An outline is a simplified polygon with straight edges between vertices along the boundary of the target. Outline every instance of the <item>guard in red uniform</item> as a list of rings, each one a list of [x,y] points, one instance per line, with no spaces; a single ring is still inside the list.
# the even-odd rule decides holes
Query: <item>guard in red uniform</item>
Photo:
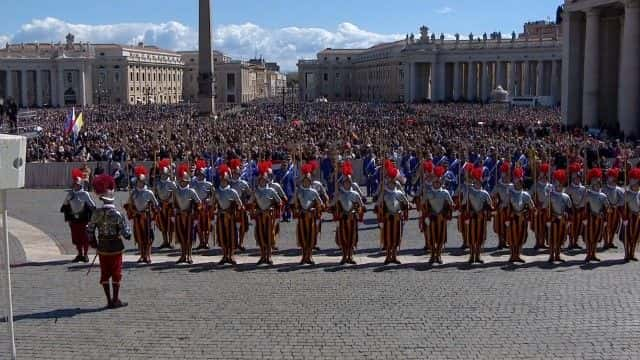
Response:
[[[83,262],[88,263],[89,261],[87,254],[89,246],[89,240],[87,234],[87,225],[92,213],[95,209],[95,204],[89,193],[83,189],[83,173],[81,169],[74,169],[72,172],[72,179],[73,181],[72,188],[67,195],[60,210],[64,215],[64,219],[69,225],[71,232],[72,243],[76,246],[77,254],[73,262]]]
[[[131,231],[124,217],[116,208],[114,204],[114,193],[116,185],[114,179],[107,175],[98,175],[93,182],[93,187],[96,194],[104,204],[102,208],[94,210],[87,228],[91,246],[96,249],[99,257],[101,273],[100,280],[106,296],[108,308],[117,308],[127,306],[127,302],[122,302],[119,297],[122,278],[122,254],[124,250],[123,238],[129,240],[131,236]],[[111,292],[110,281],[114,293]]]

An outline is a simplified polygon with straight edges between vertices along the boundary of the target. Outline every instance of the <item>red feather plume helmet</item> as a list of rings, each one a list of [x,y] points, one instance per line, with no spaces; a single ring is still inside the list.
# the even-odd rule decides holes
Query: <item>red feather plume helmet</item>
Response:
[[[616,181],[619,177],[620,173],[621,170],[618,168],[610,168],[607,172],[607,177],[616,179]]]
[[[553,177],[554,181],[555,181],[561,185],[565,185],[567,181],[567,174],[565,170],[563,169],[558,169],[553,173]]]
[[[517,167],[519,168],[515,168],[513,172],[514,180],[521,181],[523,181],[524,177],[524,172],[523,168]]]
[[[576,174],[580,173],[582,169],[582,165],[580,163],[574,162],[569,165],[569,172],[572,174]]]
[[[116,186],[114,178],[106,174],[102,174],[95,177],[92,184],[93,186],[94,192],[104,200],[113,200],[113,196]]]
[[[303,177],[310,178],[314,170],[314,166],[313,165],[309,163],[306,163],[301,166],[301,173]]]
[[[434,175],[435,175],[437,179],[441,179],[444,175],[446,171],[446,169],[442,166],[436,166],[434,169]]]
[[[259,176],[266,178],[267,178],[270,172],[271,168],[271,163],[267,161],[261,161],[263,162],[259,162],[257,166],[258,168]]]
[[[183,181],[188,182],[191,180],[190,173],[190,169],[188,164],[182,164],[178,165],[177,174],[178,178],[179,178]]]
[[[195,167],[196,173],[203,174],[204,174],[204,169],[208,168],[207,167],[207,163],[206,161],[202,159],[198,159],[197,161],[196,159]]]
[[[640,168],[632,168],[629,172],[630,185],[631,184],[637,184],[639,181],[640,183]]]
[[[511,165],[509,161],[503,161],[500,168],[501,173],[509,173],[511,168]]]
[[[588,181],[590,182],[595,179],[595,180],[599,180],[601,179],[603,174],[602,169],[598,168],[594,168],[590,169],[587,175]]]
[[[168,173],[170,169],[171,165],[171,160],[169,159],[163,159],[159,161],[157,167],[160,171],[164,173]]]
[[[313,160],[309,162],[313,167],[313,171],[315,171],[320,168],[320,165],[318,161],[317,160]]]
[[[234,158],[229,161],[229,168],[233,171],[238,170],[240,169],[242,165],[242,161],[240,159]]]
[[[221,178],[228,178],[230,174],[230,170],[229,166],[225,164],[221,164],[218,168],[218,174],[220,177]]]
[[[543,163],[539,165],[538,169],[540,174],[545,174],[546,176],[550,170],[550,165],[547,163]]]
[[[426,174],[432,174],[434,171],[434,165],[432,161],[431,160],[427,160],[423,162],[423,169]]]
[[[148,171],[144,166],[140,165],[141,166],[136,166],[134,170],[135,176],[138,180],[143,181],[145,180],[148,175]]]
[[[342,174],[346,177],[351,177],[353,174],[353,168],[351,163],[347,161],[348,162],[344,162],[342,166]]]
[[[78,168],[74,168],[71,172],[72,182],[74,184],[81,184],[84,177],[84,174],[82,170]]]
[[[483,168],[481,167],[475,167],[471,172],[472,178],[479,182],[481,182],[483,179]]]

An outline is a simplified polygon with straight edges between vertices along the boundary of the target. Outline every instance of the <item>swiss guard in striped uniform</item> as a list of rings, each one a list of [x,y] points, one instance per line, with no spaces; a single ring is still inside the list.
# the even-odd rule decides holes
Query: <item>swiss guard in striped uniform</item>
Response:
[[[342,176],[341,183],[335,195],[334,200],[332,205],[335,217],[338,221],[336,233],[336,241],[342,252],[342,256],[341,265],[348,264],[357,264],[353,259],[353,253],[357,246],[358,238],[358,223],[363,218],[365,206],[360,193],[353,189],[352,184],[352,175],[353,171],[351,163],[345,161],[342,166]]]
[[[542,249],[546,248],[547,239],[546,212],[542,209],[546,207],[545,203],[551,186],[548,181],[549,177],[550,167],[549,163],[543,163],[538,166],[538,178],[531,188],[529,192],[534,201],[535,207],[533,210],[531,225],[531,229],[534,233],[536,242],[535,243],[534,249]]]
[[[424,219],[424,231],[429,242],[429,248],[431,252],[431,256],[429,262],[431,264],[435,263],[442,264],[441,252],[447,239],[447,223],[452,219],[453,201],[449,193],[443,186],[443,178],[446,171],[441,165],[434,168],[432,182],[430,190],[422,192],[421,200],[422,212]]]
[[[317,191],[321,198],[324,204],[328,204],[329,200],[328,193],[326,188],[322,182],[318,180],[312,180],[311,188]],[[314,250],[319,251],[320,249],[318,243],[322,229],[323,220],[321,216],[317,220],[317,232],[313,247],[314,247]],[[314,160],[309,162],[313,167],[313,174],[319,175],[320,164]]]
[[[89,261],[87,254],[89,246],[89,239],[87,236],[87,225],[96,206],[90,194],[83,189],[83,173],[81,169],[73,169],[71,174],[73,183],[72,188],[67,194],[60,210],[64,215],[64,220],[69,224],[72,242],[76,247],[77,255],[72,262],[83,262],[88,263]]]
[[[637,243],[640,238],[640,168],[634,168],[629,171],[629,188],[624,195],[624,205],[622,214],[623,224],[623,229],[621,233],[621,241],[623,242],[625,249],[625,262],[634,261],[639,261],[635,256]]]
[[[458,230],[461,234],[463,242],[461,249],[465,249],[469,247],[469,238],[468,229],[465,225],[466,218],[465,217],[468,213],[467,209],[462,204],[463,200],[466,196],[471,186],[471,172],[474,166],[469,162],[465,162],[461,169],[459,171],[458,177],[460,181],[456,189],[454,199],[456,206],[460,214],[458,217]]]
[[[269,182],[268,176],[271,164],[267,162],[260,162],[258,165],[259,176],[257,182],[257,186],[249,201],[252,217],[255,221],[255,235],[256,241],[260,249],[260,258],[257,265],[265,264],[274,265],[271,259],[273,239],[275,235],[275,223],[276,209],[282,206],[282,200],[275,190],[267,186]]]
[[[583,219],[583,225],[585,229],[584,235],[587,252],[585,262],[596,261],[601,261],[596,257],[597,245],[602,239],[605,229],[605,223],[607,212],[610,206],[607,196],[601,191],[602,183],[602,178],[603,174],[601,168],[593,168],[588,173],[588,180],[590,187],[586,193]]]
[[[607,171],[607,183],[602,190],[607,196],[610,206],[608,213],[607,211],[606,227],[605,231],[603,249],[609,249],[616,248],[614,241],[615,236],[619,231],[621,224],[621,217],[624,207],[624,191],[621,187],[617,186],[618,179],[620,174],[620,168],[612,168]]]
[[[586,189],[581,182],[581,177],[582,165],[578,163],[573,163],[569,165],[569,175],[571,179],[571,184],[564,191],[570,196],[572,205],[569,233],[569,244],[568,249],[576,249],[581,247],[578,244],[578,237],[582,235],[584,239],[584,227],[583,223],[584,209],[586,197]]]
[[[133,232],[135,241],[138,246],[140,257],[137,262],[151,264],[151,250],[154,236],[152,222],[158,210],[159,204],[153,192],[147,188],[146,183],[148,175],[148,170],[143,166],[139,166],[135,168],[136,182],[135,187],[131,192],[129,196],[129,200],[125,207],[129,219],[133,221]]]
[[[199,238],[199,244],[196,250],[209,249],[209,240],[211,232],[211,221],[212,217],[211,212],[210,201],[212,197],[213,185],[212,183],[206,180],[205,173],[207,166],[207,162],[200,159],[196,161],[195,167],[196,177],[191,183],[191,187],[198,195],[203,205],[198,209],[197,216],[197,234]]]
[[[313,266],[314,262],[312,259],[313,245],[317,235],[317,220],[322,215],[323,203],[317,191],[311,188],[312,180],[313,165],[307,163],[302,166],[301,173],[302,176],[301,183],[294,195],[293,209],[294,217],[298,219],[296,231],[298,245],[302,250],[302,258],[299,265],[309,264]]]
[[[516,262],[525,263],[521,256],[522,247],[526,242],[528,234],[528,222],[532,211],[535,207],[530,195],[524,189],[524,170],[519,167],[513,170],[514,186],[508,191],[507,208],[504,219],[505,223],[506,237],[511,251],[511,255],[509,262]]]
[[[173,248],[172,244],[175,230],[174,203],[174,194],[177,189],[175,182],[171,180],[170,176],[171,172],[171,160],[167,159],[163,159],[158,164],[158,169],[160,173],[160,178],[155,184],[155,193],[160,205],[160,209],[157,214],[156,219],[156,223],[162,234],[163,242],[159,249],[169,248]]]
[[[225,163],[218,167],[218,172],[220,179],[220,185],[212,199],[212,207],[216,217],[216,236],[220,247],[222,248],[223,256],[218,265],[230,264],[236,266],[236,262],[233,257],[237,240],[236,220],[238,211],[244,211],[243,204],[238,193],[230,186],[230,180],[231,172],[229,168]]]
[[[190,186],[191,176],[188,164],[182,164],[178,167],[177,176],[179,180],[179,185],[174,195],[175,213],[175,220],[176,234],[181,247],[181,255],[176,264],[185,263],[192,264],[192,246],[194,230],[198,222],[197,215],[202,203],[198,195]]]
[[[251,197],[251,189],[248,182],[242,179],[241,180],[242,170],[242,161],[239,159],[231,159],[229,162],[229,167],[232,173],[230,181],[230,185],[239,195],[243,203],[247,203]],[[237,223],[238,239],[237,249],[245,252],[244,241],[249,228],[249,220],[248,211],[244,210],[239,210],[237,213],[238,217],[236,220]]]
[[[507,247],[507,236],[506,219],[510,204],[509,203],[510,190],[512,189],[514,185],[510,180],[511,170],[510,162],[503,160],[500,169],[501,176],[492,190],[490,195],[494,201],[494,205],[496,208],[496,216],[493,222],[493,229],[499,240],[498,248],[503,249]]]
[[[402,233],[404,224],[409,206],[409,201],[406,195],[402,190],[402,186],[398,180],[400,173],[390,160],[385,161],[385,172],[386,176],[381,193],[378,197],[378,202],[376,209],[378,216],[378,220],[381,224],[382,240],[386,254],[385,265],[393,263],[400,264],[400,262],[397,258],[397,253],[401,243]]]
[[[430,160],[425,160],[422,165],[422,178],[420,184],[420,192],[413,200],[417,208],[420,212],[419,230],[423,233],[425,244],[424,251],[432,251],[431,245],[431,241],[429,238],[430,233],[425,228],[425,221],[428,214],[423,210],[426,209],[424,202],[427,196],[427,194],[433,190],[434,166],[433,162]]]
[[[101,208],[95,210],[92,214],[87,230],[92,247],[97,249],[101,269],[100,282],[106,295],[109,308],[118,308],[127,306],[127,302],[122,302],[119,296],[122,277],[122,254],[125,248],[122,239],[130,240],[131,232],[125,218],[116,208],[114,204],[114,192],[116,187],[115,180],[109,175],[98,175],[93,181],[93,188],[96,194],[104,204]],[[113,289],[113,296],[111,292],[110,281]]]
[[[542,204],[542,208],[538,211],[545,213],[549,247],[549,263],[558,262],[565,262],[560,256],[562,244],[566,241],[568,226],[572,217],[573,208],[570,196],[563,192],[563,188],[567,185],[567,172],[563,169],[558,169],[553,174],[553,182],[549,194],[549,198]]]
[[[468,191],[461,204],[464,217],[464,224],[468,236],[470,252],[470,256],[469,263],[483,263],[480,256],[483,245],[486,240],[487,230],[487,221],[489,221],[493,210],[492,201],[489,193],[482,188],[483,176],[483,167],[475,167],[472,171],[472,183]]]

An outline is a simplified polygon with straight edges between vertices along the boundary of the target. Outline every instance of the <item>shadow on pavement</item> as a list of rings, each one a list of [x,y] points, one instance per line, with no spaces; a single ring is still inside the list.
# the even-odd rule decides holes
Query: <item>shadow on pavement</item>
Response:
[[[100,312],[108,310],[106,307],[102,307],[98,308],[91,308],[85,309],[77,308],[61,309],[44,312],[20,315],[14,316],[14,321],[17,322],[23,320],[44,320],[49,319],[70,318],[80,315]],[[7,322],[7,318],[5,317],[0,318],[0,322]]]

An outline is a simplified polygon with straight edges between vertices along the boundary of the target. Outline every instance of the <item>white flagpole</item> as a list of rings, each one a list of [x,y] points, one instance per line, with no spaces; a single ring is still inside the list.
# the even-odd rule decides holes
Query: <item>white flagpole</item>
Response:
[[[8,224],[7,199],[6,190],[0,190],[0,210],[2,213],[3,235],[3,241],[5,253],[5,265],[7,286],[6,287],[6,291],[8,307],[7,312],[7,321],[10,340],[11,354],[11,359],[16,360],[16,350],[14,332],[12,298],[12,291],[11,293],[12,286],[10,272],[10,262],[9,245]]]

